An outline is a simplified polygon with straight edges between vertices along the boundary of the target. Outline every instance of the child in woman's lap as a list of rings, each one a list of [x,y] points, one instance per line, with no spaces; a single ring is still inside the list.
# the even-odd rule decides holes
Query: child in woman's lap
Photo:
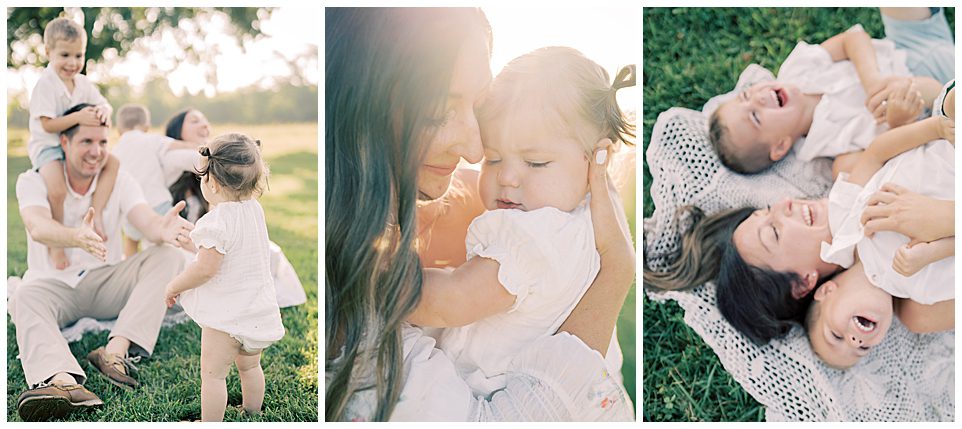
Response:
[[[466,240],[468,261],[453,271],[426,269],[421,299],[409,321],[422,326],[447,327],[437,344],[453,361],[476,393],[487,394],[504,387],[503,377],[509,359],[537,337],[554,334],[592,282],[600,267],[587,200],[589,162],[594,162],[593,151],[631,136],[632,125],[626,121],[615,100],[616,89],[633,84],[633,68],[624,68],[612,86],[604,69],[571,48],[542,48],[511,61],[497,77],[478,114],[484,148],[484,159],[479,180],[479,191],[487,212],[472,221]]]
[[[259,413],[263,402],[265,387],[264,375],[259,363],[261,351],[284,336],[284,332],[270,270],[269,242],[263,209],[254,197],[260,194],[266,180],[267,170],[261,159],[259,144],[246,135],[233,133],[217,137],[208,147],[201,147],[203,167],[200,173],[203,195],[213,208],[198,221],[190,237],[198,248],[197,260],[167,286],[166,300],[171,307],[178,298],[188,315],[202,327],[201,350],[201,411],[203,421],[222,421],[227,401],[226,378],[232,362],[237,366],[241,382],[244,410],[250,413]]]

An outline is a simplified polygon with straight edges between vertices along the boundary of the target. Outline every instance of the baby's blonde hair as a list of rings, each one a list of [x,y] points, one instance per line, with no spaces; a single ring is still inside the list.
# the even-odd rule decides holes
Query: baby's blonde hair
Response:
[[[73,20],[65,17],[59,17],[49,22],[45,27],[43,38],[44,46],[48,56],[55,47],[56,41],[71,41],[79,39],[86,44],[86,34],[83,28]]]
[[[481,122],[497,117],[519,117],[512,114],[520,109],[533,109],[542,113],[540,124],[520,124],[527,127],[533,126],[548,130],[556,130],[581,142],[587,154],[592,154],[599,139],[608,138],[614,143],[622,142],[633,145],[635,125],[622,113],[615,96],[618,89],[635,85],[635,65],[622,67],[612,84],[605,69],[576,50],[568,47],[544,47],[516,58],[506,65],[494,81],[489,94],[479,110],[478,118]]]
[[[270,172],[262,159],[260,151],[260,141],[241,133],[228,133],[216,137],[209,145],[199,147],[200,154],[206,158],[206,163],[196,172],[201,176],[209,175],[220,185],[239,198],[253,195],[260,196],[267,185],[267,178]]]

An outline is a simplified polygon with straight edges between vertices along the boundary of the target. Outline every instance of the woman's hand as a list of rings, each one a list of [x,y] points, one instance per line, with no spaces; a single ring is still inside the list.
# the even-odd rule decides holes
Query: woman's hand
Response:
[[[178,296],[179,298],[179,293],[176,294],[171,292],[169,285],[165,294],[165,301],[167,308],[171,308],[176,303]]]
[[[887,101],[891,93],[902,85],[908,85],[910,78],[902,76],[888,76],[884,78],[878,79],[867,86],[867,96],[865,104],[868,111],[872,113],[876,120],[876,123],[880,123],[886,119]]]
[[[954,120],[949,118],[943,117],[938,118],[937,130],[939,137],[948,141],[954,145],[954,139],[955,135],[954,126]]]
[[[885,183],[869,200],[861,218],[865,236],[871,237],[877,231],[893,231],[906,235],[913,243],[922,242],[929,242],[954,235],[954,201],[939,200],[924,196],[892,183]]]
[[[611,158],[610,149],[612,142],[608,139],[603,139],[597,143],[597,148],[589,162],[589,186],[591,194],[590,207],[596,246],[601,258],[601,270],[590,287],[569,316],[561,326],[558,332],[567,332],[580,338],[586,345],[604,355],[606,354],[619,313],[634,278],[635,268],[635,255],[624,213],[616,199],[611,197],[618,194],[611,184],[607,172],[608,162]]]

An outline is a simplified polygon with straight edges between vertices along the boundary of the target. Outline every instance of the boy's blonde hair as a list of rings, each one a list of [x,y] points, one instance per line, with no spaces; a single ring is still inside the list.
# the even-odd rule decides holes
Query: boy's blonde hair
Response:
[[[621,142],[633,144],[635,126],[622,112],[615,97],[617,89],[635,85],[635,65],[622,67],[612,84],[605,69],[573,48],[563,47],[545,47],[516,58],[506,65],[493,82],[489,95],[480,108],[477,119],[482,122],[497,117],[515,118],[520,116],[511,114],[524,108],[542,112],[540,124],[517,124],[526,127],[540,127],[545,130],[556,130],[581,142],[587,154],[592,154],[599,139],[608,138],[614,143]]]
[[[269,172],[261,157],[260,148],[260,141],[241,133],[228,133],[216,137],[209,145],[199,147],[200,154],[206,158],[206,163],[196,172],[201,176],[209,175],[219,184],[227,189],[237,197],[245,197],[251,195],[261,195],[266,185]]]
[[[121,133],[134,129],[139,126],[150,127],[150,114],[147,108],[143,105],[131,103],[123,105],[117,112],[117,120],[118,128]]]
[[[43,40],[47,55],[54,49],[57,41],[73,41],[79,39],[86,44],[86,34],[83,28],[73,20],[65,17],[59,17],[49,22],[45,27],[43,35]]]

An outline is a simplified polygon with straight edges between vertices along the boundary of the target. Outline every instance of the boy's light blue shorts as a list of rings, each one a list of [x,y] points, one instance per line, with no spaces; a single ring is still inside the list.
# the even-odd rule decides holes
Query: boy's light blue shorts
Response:
[[[897,48],[907,51],[907,65],[913,75],[931,77],[944,84],[955,77],[954,70],[954,39],[944,15],[944,8],[934,8],[939,10],[928,18],[920,21],[898,20],[882,15],[882,19],[887,39],[893,41]]]
[[[123,222],[123,230],[127,238],[136,241],[141,241],[143,238],[143,234],[136,228],[125,218]],[[168,201],[160,204],[152,208],[156,213],[162,216],[166,214],[173,206],[171,202]]]
[[[55,146],[49,146],[42,149],[41,150],[36,158],[32,168],[37,171],[46,164],[53,161],[66,159],[63,149],[59,144]]]

